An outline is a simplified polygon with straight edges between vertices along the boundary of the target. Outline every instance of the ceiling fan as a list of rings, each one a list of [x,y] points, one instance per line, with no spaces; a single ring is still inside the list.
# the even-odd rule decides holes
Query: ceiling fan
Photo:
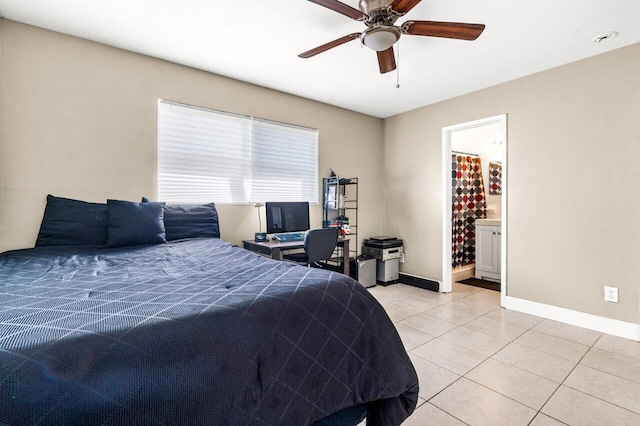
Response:
[[[299,58],[309,58],[350,41],[359,38],[364,45],[377,52],[380,73],[386,73],[396,68],[393,46],[399,39],[402,34],[438,37],[466,40],[475,40],[483,31],[485,27],[483,24],[476,24],[430,21],[408,21],[399,26],[394,25],[396,20],[407,13],[422,0],[359,0],[359,10],[335,0],[307,0],[362,22],[368,27],[361,33],[353,33],[340,38],[300,54]]]

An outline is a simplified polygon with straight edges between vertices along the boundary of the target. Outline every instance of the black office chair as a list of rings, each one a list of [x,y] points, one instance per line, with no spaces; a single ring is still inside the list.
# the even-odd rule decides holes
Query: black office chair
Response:
[[[338,234],[337,228],[323,228],[321,229],[314,229],[306,231],[305,235],[304,244],[305,253],[293,254],[284,256],[285,259],[310,266],[315,265],[320,260],[330,259],[332,255],[337,242]]]

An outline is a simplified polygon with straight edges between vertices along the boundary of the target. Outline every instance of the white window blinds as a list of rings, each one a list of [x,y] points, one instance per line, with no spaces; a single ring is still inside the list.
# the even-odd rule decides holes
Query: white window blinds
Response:
[[[318,202],[318,130],[311,129],[162,101],[158,105],[158,200],[174,203],[205,203],[213,201],[219,204],[236,204],[271,201],[299,201]]]

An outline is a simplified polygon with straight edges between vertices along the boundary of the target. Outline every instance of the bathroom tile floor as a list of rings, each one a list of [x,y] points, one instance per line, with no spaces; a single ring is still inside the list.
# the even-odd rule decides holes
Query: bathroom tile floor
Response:
[[[640,343],[545,319],[499,308],[500,296],[498,292],[455,283],[451,294],[436,293],[402,284],[375,287],[368,289],[380,302],[395,324],[419,376],[420,386],[418,406],[412,416],[402,424],[409,426],[422,425],[640,425]]]

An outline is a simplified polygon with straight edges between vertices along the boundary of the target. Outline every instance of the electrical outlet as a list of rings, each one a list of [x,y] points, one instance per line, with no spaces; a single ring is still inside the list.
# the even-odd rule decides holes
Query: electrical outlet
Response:
[[[604,300],[610,302],[618,303],[618,288],[616,287],[604,286]]]

